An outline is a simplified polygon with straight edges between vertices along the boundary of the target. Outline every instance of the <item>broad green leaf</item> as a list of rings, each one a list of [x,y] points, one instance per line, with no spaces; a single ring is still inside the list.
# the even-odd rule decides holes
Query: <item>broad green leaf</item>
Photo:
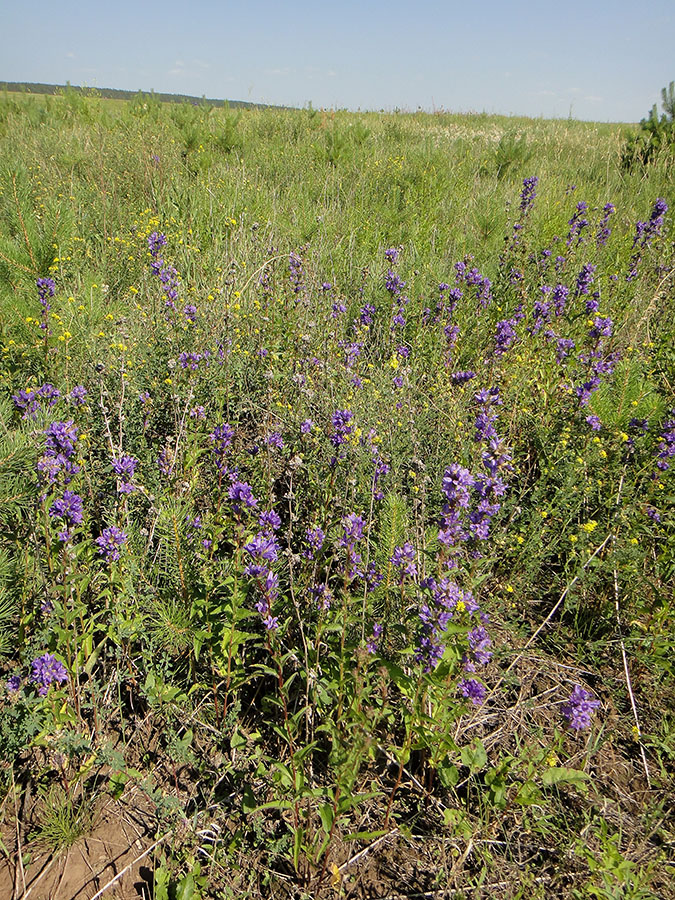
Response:
[[[483,743],[478,739],[474,744],[466,746],[461,750],[461,760],[464,765],[470,768],[472,773],[477,772],[484,768],[487,763],[487,755]]]

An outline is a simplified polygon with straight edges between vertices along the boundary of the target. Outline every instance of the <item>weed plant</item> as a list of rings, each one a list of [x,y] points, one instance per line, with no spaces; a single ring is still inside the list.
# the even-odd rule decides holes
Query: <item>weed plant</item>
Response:
[[[176,836],[154,862],[155,896],[364,896],[395,881],[405,895],[581,897],[672,897],[672,824],[667,814],[673,768],[673,458],[675,454],[672,185],[657,159],[646,177],[622,170],[619,127],[490,117],[162,107],[158,101],[5,96],[0,102],[0,648],[6,677],[0,700],[4,788],[8,798],[38,781],[60,799],[38,834],[53,852],[78,840],[97,805],[139,790],[152,803],[158,834]]]

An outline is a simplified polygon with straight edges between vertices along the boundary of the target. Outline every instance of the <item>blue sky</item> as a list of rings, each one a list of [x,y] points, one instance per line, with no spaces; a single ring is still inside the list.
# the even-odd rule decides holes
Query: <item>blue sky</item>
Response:
[[[568,0],[562,4],[488,0],[465,2],[346,0],[339,4],[261,0],[234,2],[121,1],[109,4],[29,0],[22,6],[5,0],[0,31],[0,80],[82,84],[90,86],[151,90],[287,105],[358,109],[438,109],[630,122],[638,121],[660,97],[660,89],[675,77],[675,1],[643,0],[642,4],[623,0]]]

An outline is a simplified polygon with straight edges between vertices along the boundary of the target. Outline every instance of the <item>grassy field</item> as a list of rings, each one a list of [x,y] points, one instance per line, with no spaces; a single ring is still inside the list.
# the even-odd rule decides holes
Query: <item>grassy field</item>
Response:
[[[5,94],[0,100],[0,604],[0,896],[17,897],[264,898],[675,898],[673,775],[675,767],[674,597],[675,305],[672,154],[626,171],[620,164],[629,126],[452,114],[386,114],[165,105],[148,96],[118,102],[69,92],[58,97]]]

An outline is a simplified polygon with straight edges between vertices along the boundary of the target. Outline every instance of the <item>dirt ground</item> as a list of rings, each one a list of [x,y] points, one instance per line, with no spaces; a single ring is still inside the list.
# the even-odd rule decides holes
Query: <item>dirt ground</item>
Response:
[[[110,800],[94,812],[92,828],[68,848],[54,852],[32,852],[30,860],[24,863],[26,849],[22,840],[22,854],[18,853],[17,833],[2,835],[8,854],[0,863],[0,900],[92,900],[102,892],[108,898],[119,900],[149,900],[152,895],[152,862],[156,841],[147,828],[143,797],[130,797],[122,801]]]

